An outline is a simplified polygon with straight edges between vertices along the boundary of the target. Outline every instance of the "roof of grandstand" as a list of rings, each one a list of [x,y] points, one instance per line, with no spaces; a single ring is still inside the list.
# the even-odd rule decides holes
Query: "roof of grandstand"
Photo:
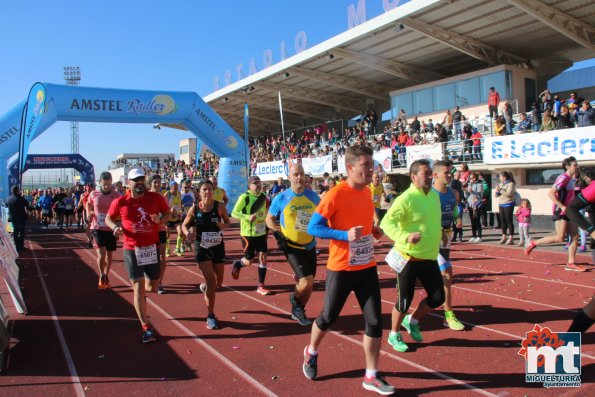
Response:
[[[538,76],[538,89],[544,88],[548,79],[566,69],[575,62],[595,57],[595,0],[578,2],[570,0],[414,0],[359,25],[328,40],[206,96],[205,101],[237,131],[243,131],[243,107],[246,102],[250,107],[250,129],[258,134],[281,131],[278,98],[278,92],[282,92],[285,129],[289,130],[332,120],[353,118],[366,109],[375,109],[379,114],[390,109],[390,92],[396,90],[501,64],[509,64],[536,69]]]

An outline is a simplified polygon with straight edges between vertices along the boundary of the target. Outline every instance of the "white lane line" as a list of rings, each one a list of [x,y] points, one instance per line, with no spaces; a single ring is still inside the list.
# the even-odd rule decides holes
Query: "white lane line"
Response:
[[[522,340],[526,337],[520,336],[495,329],[469,322],[465,321],[461,321],[459,318],[459,321],[467,325],[472,327],[481,329],[493,333],[495,333],[510,337],[515,339]],[[277,269],[273,269],[269,268],[269,270],[291,277],[293,277],[293,275]],[[442,315],[441,315],[436,312],[431,312],[427,315],[442,319],[446,318]],[[589,358],[595,360],[595,356],[592,356],[585,353],[581,352],[581,356]],[[388,301],[384,299],[381,299],[382,302],[390,305],[394,307],[394,302]],[[415,311],[416,307],[412,306],[411,305],[410,309]],[[378,273],[388,274],[384,272],[380,272]],[[182,266],[180,264],[176,266]],[[193,273],[200,275],[198,273]]]
[[[52,300],[48,290],[38,261],[34,251],[29,242],[29,248],[33,256],[33,257],[41,284],[51,316],[53,325],[54,325],[67,365],[70,375],[70,377],[74,390],[76,397],[84,397],[85,393],[83,389],[71,354],[68,347]]]
[[[274,397],[278,396],[271,390],[267,388],[258,381],[243,370],[221,353],[207,343],[173,317],[173,316],[159,306],[151,299],[147,296],[147,302],[167,320],[169,320],[193,340],[203,347],[224,364],[258,390],[267,396]],[[129,285],[130,281],[122,277],[116,272],[112,270],[112,274],[124,284]],[[96,258],[88,250],[77,243],[82,250],[92,258]]]
[[[472,391],[488,396],[496,396],[496,395],[483,390],[457,379],[451,377],[447,375],[416,363],[387,352],[381,349],[381,354],[430,374],[454,384],[459,385]],[[268,303],[228,286],[223,285],[224,288],[268,307],[271,309],[286,315],[289,317],[291,314],[290,312]],[[338,336],[346,340],[361,346],[363,346],[362,342],[350,337],[344,335],[335,331],[329,330],[328,332]],[[185,271],[197,276],[202,277],[202,275],[185,267],[181,264],[177,264],[174,262],[168,262]]]

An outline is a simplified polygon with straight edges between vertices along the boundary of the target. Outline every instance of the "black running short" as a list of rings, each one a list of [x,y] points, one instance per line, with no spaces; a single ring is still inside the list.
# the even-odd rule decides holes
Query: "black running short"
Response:
[[[284,252],[287,259],[294,272],[299,279],[309,276],[315,276],[316,272],[317,259],[316,256],[316,248],[308,249],[300,249],[288,246]]]
[[[431,308],[436,308],[444,303],[445,296],[443,280],[438,264],[436,260],[423,260],[411,261],[411,259],[397,276],[397,283],[398,299],[394,306],[400,313],[407,313],[414,297],[416,280],[419,280],[427,294],[426,301]]]
[[[162,244],[166,244],[168,243],[167,238],[167,232],[165,231],[159,231],[159,243]]]
[[[219,244],[210,248],[206,248],[200,247],[200,241],[196,240],[194,246],[195,258],[198,263],[210,261],[214,264],[223,263],[225,260],[225,250],[224,243]]]
[[[123,252],[124,260],[124,264],[127,272],[131,280],[136,280],[144,277],[149,279],[153,281],[158,280],[160,276],[160,266],[159,259],[160,255],[157,254],[158,262],[150,265],[142,266],[138,266],[136,258],[135,251],[131,250],[124,249]],[[159,249],[159,245],[157,243],[157,250]]]
[[[116,251],[117,244],[117,240],[112,231],[109,231],[94,229],[91,230],[93,236],[95,248],[100,248],[105,247],[107,251]]]
[[[267,237],[266,233],[265,235],[253,237],[251,236],[242,236],[242,244],[244,253],[244,257],[249,260],[252,260],[255,256],[255,252],[262,252],[266,253],[268,248],[267,243]]]
[[[359,271],[337,271],[327,270],[323,310],[316,320],[316,324],[321,330],[325,331],[335,322],[351,292],[354,292],[364,316],[365,326],[365,335],[374,338],[380,338],[382,335],[382,320],[380,290],[377,269],[376,265]]]
[[[174,228],[182,223],[182,220],[176,220],[174,221],[168,221],[167,224],[168,228]]]

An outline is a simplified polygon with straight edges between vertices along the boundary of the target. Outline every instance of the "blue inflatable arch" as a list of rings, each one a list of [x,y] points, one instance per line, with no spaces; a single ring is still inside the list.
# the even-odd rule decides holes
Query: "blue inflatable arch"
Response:
[[[7,197],[9,193],[7,161],[19,151],[19,143],[21,119],[25,105],[29,109],[24,127],[25,136],[32,140],[41,134],[57,121],[101,122],[124,123],[166,123],[183,125],[220,157],[218,184],[227,191],[232,206],[247,187],[247,155],[246,144],[240,136],[194,92],[176,92],[112,89],[75,86],[66,86],[44,83],[35,83],[28,100],[22,101],[0,118],[0,196]]]
[[[68,168],[74,169],[80,173],[81,183],[95,182],[94,166],[85,158],[79,154],[28,154],[26,158],[25,166],[22,173],[30,169],[45,169]],[[19,184],[19,177],[18,160],[14,160],[9,167],[9,186],[13,186]]]

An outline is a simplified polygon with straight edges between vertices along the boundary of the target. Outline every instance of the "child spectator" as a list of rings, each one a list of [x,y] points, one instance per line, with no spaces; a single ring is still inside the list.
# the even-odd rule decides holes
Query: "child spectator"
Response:
[[[523,198],[520,205],[517,210],[515,214],[517,218],[519,227],[519,241],[518,246],[522,246],[529,243],[529,231],[531,220],[531,205],[528,199]]]

